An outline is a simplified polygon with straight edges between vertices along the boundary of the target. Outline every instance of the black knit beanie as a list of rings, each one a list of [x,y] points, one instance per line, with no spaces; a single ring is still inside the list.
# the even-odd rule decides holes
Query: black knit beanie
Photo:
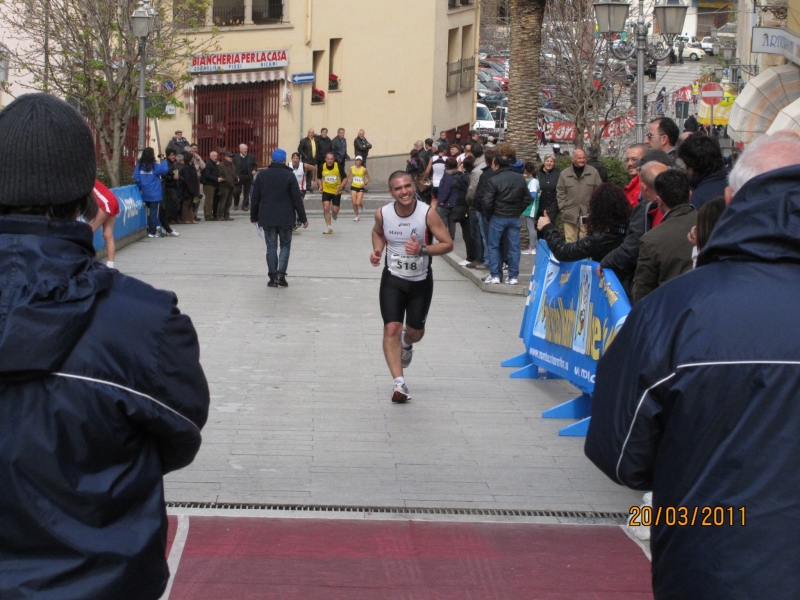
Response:
[[[95,144],[91,130],[79,112],[60,99],[44,93],[24,94],[0,111],[0,205],[17,206],[55,205],[73,201],[88,196],[92,191],[96,176]]]

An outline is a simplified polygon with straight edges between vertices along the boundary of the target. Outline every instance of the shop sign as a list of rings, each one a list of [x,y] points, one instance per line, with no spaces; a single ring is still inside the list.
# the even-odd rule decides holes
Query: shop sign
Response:
[[[231,52],[193,56],[189,69],[190,73],[225,72],[247,70],[262,70],[288,66],[288,50],[272,50],[266,51]]]
[[[788,60],[796,64],[800,64],[800,37],[782,28],[766,27],[754,27],[752,31],[752,53],[758,53],[775,54],[783,56]]]

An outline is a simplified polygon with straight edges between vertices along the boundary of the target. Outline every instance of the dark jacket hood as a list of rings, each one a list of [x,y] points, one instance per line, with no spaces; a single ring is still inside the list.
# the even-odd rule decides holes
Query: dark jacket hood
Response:
[[[0,381],[31,379],[56,371],[73,348],[91,321],[97,295],[111,287],[113,272],[95,260],[92,231],[88,225],[75,221],[52,220],[42,217],[13,215],[0,217]]]
[[[791,166],[771,171],[748,181],[737,193],[718,221],[707,245],[698,257],[698,266],[712,262],[729,260],[775,262],[791,262],[800,263],[800,166]]]

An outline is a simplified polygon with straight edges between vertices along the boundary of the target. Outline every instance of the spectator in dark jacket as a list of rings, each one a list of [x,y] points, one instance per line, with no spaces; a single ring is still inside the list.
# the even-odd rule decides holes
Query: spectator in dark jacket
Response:
[[[573,243],[566,243],[563,237],[545,213],[537,222],[537,227],[541,232],[551,252],[556,259],[563,262],[573,262],[585,259],[600,261],[611,251],[621,245],[625,237],[626,228],[631,211],[630,203],[624,193],[615,185],[606,183],[598,186],[590,197],[587,221],[587,235]]]
[[[321,130],[320,134],[316,139],[316,145],[317,153],[316,157],[317,171],[317,175],[320,176],[322,172],[322,165],[325,161],[325,157],[332,150],[332,141],[328,136],[328,129],[323,127]]]
[[[494,147],[484,148],[484,167],[478,178],[478,182],[475,189],[473,201],[473,206],[479,221],[479,231],[482,239],[484,251],[484,258],[483,265],[488,269],[489,265],[488,240],[489,224],[489,220],[483,211],[483,199],[488,181],[495,174],[495,170],[492,168],[493,160],[497,153]]]
[[[641,237],[651,229],[653,220],[650,214],[651,209],[658,206],[655,189],[655,178],[670,167],[656,159],[663,153],[653,153],[643,156],[642,164],[639,168],[639,176],[641,196],[639,202],[631,214],[624,242],[618,247],[607,254],[600,262],[600,269],[612,269],[626,291],[628,298],[633,299],[633,280],[639,254],[639,248]],[[667,156],[666,161],[672,161]]]
[[[176,130],[174,136],[168,144],[165,150],[166,155],[173,151],[176,155],[183,154],[185,148],[191,146],[191,143],[183,136],[183,132],[180,130]]]
[[[727,185],[727,172],[718,140],[709,136],[692,134],[680,146],[677,151],[677,155],[685,165],[692,191],[691,204],[698,210],[707,202],[717,196],[722,196]]]
[[[362,164],[367,165],[367,158],[369,153],[372,148],[372,144],[367,141],[365,137],[365,133],[363,129],[360,129],[354,141],[355,154],[362,157]]]
[[[91,219],[98,206],[91,196],[96,174],[95,143],[91,130],[78,112],[50,94],[25,94],[0,112],[0,180],[3,184],[0,224],[0,297],[4,298],[0,321],[0,383],[3,400],[0,404],[0,547],[3,559],[0,598],[155,600],[164,592],[169,575],[166,557],[168,527],[162,476],[191,463],[199,448],[209,405],[209,389],[199,361],[199,343],[190,319],[178,310],[176,297],[100,264],[95,257],[91,227],[77,218]],[[49,150],[46,178],[29,177],[22,166],[40,159],[43,139]]]
[[[442,177],[439,187],[439,194],[437,200],[437,206],[436,210],[453,239],[455,236],[456,224],[455,220],[450,217],[455,208],[458,200],[459,191],[454,184],[457,175],[459,175],[457,159],[453,157],[446,158],[445,165],[446,169]]]
[[[191,154],[188,153],[183,156],[183,162],[179,164],[178,168],[181,185],[180,186],[181,213],[183,221],[186,223],[196,222],[193,217],[193,206],[196,200],[199,202],[200,192],[200,187],[198,175],[193,163]]]
[[[458,196],[455,209],[451,213],[450,218],[456,223],[460,224],[463,238],[466,250],[466,256],[467,264],[474,264],[476,255],[469,216],[469,210],[467,200],[467,196],[471,182],[471,173],[474,169],[475,159],[473,155],[467,155],[459,166],[460,171],[454,179],[453,187],[457,190]],[[455,239],[453,235],[450,236]]]
[[[286,279],[291,245],[292,231],[297,222],[301,222],[306,229],[308,224],[298,183],[292,169],[286,165],[286,151],[277,148],[272,154],[272,162],[269,168],[260,172],[257,177],[253,189],[250,219],[252,223],[263,229],[267,247],[266,257],[269,271],[269,287],[289,287]],[[280,238],[280,256],[278,256],[278,242]]]
[[[232,202],[233,192],[238,182],[238,178],[235,165],[233,163],[233,154],[225,151],[223,161],[219,163],[219,171],[221,180],[218,187],[219,201],[217,209],[217,219],[228,221],[234,220],[230,217],[230,210]]]
[[[700,127],[695,115],[691,114],[684,122],[684,131],[694,133],[698,131]]]
[[[537,174],[537,180],[539,181],[540,189],[539,206],[537,218],[543,215],[546,209],[552,222],[555,223],[559,212],[557,196],[557,186],[561,173],[560,169],[557,168],[555,160],[552,156],[547,156]]]
[[[335,160],[339,165],[339,169],[343,176],[346,172],[345,167],[346,160],[350,158],[347,149],[347,141],[345,137],[345,128],[339,128],[336,136],[331,143],[330,151],[334,153]]]
[[[670,280],[691,270],[693,266],[692,256],[693,246],[687,237],[696,222],[696,211],[689,203],[690,190],[688,180],[684,174],[676,170],[670,169],[659,174],[655,179],[655,188],[659,209],[664,216],[661,224],[641,237],[633,288],[633,301],[638,302],[658,287]]]
[[[234,154],[233,159],[239,181],[234,189],[233,198],[234,211],[238,209],[241,196],[242,210],[248,210],[250,201],[250,189],[258,168],[255,156],[250,153],[247,144],[240,144],[238,153]]]
[[[516,149],[509,143],[504,143],[497,146],[497,153],[493,161],[494,175],[488,180],[483,198],[484,213],[489,219],[489,238],[488,242],[490,266],[490,273],[485,283],[496,284],[501,282],[503,259],[500,250],[501,239],[505,238],[508,244],[507,262],[508,266],[508,279],[504,282],[513,285],[518,284],[520,253],[520,216],[529,203],[530,195],[523,175],[512,171],[510,167],[516,160]]]
[[[218,203],[217,200],[219,184],[222,180],[219,170],[218,152],[212,150],[201,174],[201,183],[203,187],[204,201],[204,217],[206,221],[214,220],[214,205]]]
[[[601,153],[600,149],[596,147],[590,147],[586,150],[587,160],[586,164],[595,168],[599,175],[602,182],[604,183],[608,182],[608,173],[606,167],[600,162],[599,157]]]
[[[309,129],[306,137],[301,140],[298,147],[298,152],[300,155],[301,160],[304,164],[313,165],[317,164],[316,156],[317,152],[317,138],[314,129]]]
[[[782,132],[754,140],[734,167],[725,198],[729,203],[698,259],[698,268],[664,285],[635,306],[598,365],[592,404],[592,415],[585,447],[586,455],[613,481],[632,488],[653,491],[652,515],[662,515],[651,527],[652,577],[655,600],[778,599],[796,598],[800,583],[800,529],[787,525],[796,521],[800,480],[800,407],[798,403],[800,339],[796,332],[797,290],[800,274],[800,137]]]
[[[473,166],[469,173],[469,184],[465,200],[468,208],[467,214],[470,225],[470,236],[473,241],[473,250],[467,254],[473,256],[474,260],[467,264],[466,267],[482,270],[488,270],[486,263],[488,259],[481,229],[481,221],[482,217],[476,208],[475,199],[480,178],[485,169],[491,171],[491,167],[487,165],[482,146],[478,144],[473,144]]]

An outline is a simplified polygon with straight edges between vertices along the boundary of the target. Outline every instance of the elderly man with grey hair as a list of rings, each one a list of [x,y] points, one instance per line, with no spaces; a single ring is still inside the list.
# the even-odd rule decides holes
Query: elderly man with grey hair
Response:
[[[797,568],[800,529],[786,525],[797,521],[800,478],[796,457],[800,456],[800,338],[797,327],[797,299],[800,294],[800,137],[793,133],[781,132],[755,140],[744,152],[731,173],[724,198],[728,204],[698,258],[698,268],[668,281],[636,304],[598,364],[592,404],[592,416],[585,447],[586,455],[615,482],[639,490],[652,490],[651,539],[654,599],[795,598],[800,587],[800,572]]]

